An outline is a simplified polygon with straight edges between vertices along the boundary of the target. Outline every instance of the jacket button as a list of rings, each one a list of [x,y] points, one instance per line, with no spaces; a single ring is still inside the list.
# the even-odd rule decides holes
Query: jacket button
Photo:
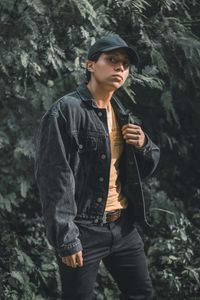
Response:
[[[99,177],[99,181],[102,182],[104,181],[104,178],[103,177]]]
[[[106,157],[105,153],[104,155],[103,153],[101,156],[101,159],[105,159]]]
[[[100,118],[102,116],[102,112],[99,112],[98,115]]]
[[[102,202],[103,198],[99,197],[98,199],[97,197],[97,201],[98,203]]]
[[[96,220],[95,218],[94,223],[98,223],[99,222],[97,218]]]
[[[79,149],[83,149],[83,145],[81,143],[79,146]]]

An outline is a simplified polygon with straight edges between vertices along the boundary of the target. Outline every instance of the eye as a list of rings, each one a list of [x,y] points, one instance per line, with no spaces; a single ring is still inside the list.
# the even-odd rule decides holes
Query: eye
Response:
[[[109,62],[113,64],[116,64],[117,62],[116,58],[112,56],[109,56],[108,59]]]
[[[124,61],[123,64],[124,68],[126,69],[130,67],[130,62],[128,61]]]

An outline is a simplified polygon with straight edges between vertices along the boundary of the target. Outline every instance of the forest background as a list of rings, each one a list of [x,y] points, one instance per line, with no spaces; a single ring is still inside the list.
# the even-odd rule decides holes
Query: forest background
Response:
[[[149,200],[149,219],[154,226],[152,230],[141,229],[149,262],[149,267],[154,287],[154,300],[200,299],[200,139],[200,3],[194,0],[81,0],[0,0],[0,162],[0,299],[41,300],[50,300],[59,299],[60,283],[54,253],[46,239],[41,210],[41,206],[33,170],[36,134],[40,119],[53,102],[71,90],[80,82],[85,80],[84,62],[86,58],[87,50],[97,37],[109,33],[117,33],[136,49],[140,57],[140,65],[133,70],[125,87],[120,93],[123,102],[144,120],[147,130],[161,149],[161,161],[154,177],[144,182],[145,197]],[[95,290],[97,300],[119,299],[119,292],[111,277],[101,265]]]

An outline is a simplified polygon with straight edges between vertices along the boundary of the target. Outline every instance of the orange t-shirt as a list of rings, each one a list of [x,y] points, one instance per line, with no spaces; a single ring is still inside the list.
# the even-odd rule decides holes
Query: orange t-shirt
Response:
[[[109,188],[107,201],[105,210],[108,211],[125,208],[127,207],[127,199],[122,195],[121,190],[121,184],[120,184],[118,176],[119,172],[119,160],[123,150],[123,139],[122,134],[118,125],[117,122],[115,114],[111,104],[110,104],[107,111],[107,120],[109,132],[110,141],[111,149],[111,160],[110,173]]]

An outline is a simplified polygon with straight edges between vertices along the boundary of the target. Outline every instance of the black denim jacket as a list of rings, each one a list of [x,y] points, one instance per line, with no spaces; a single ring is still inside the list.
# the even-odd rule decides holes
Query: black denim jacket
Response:
[[[55,102],[42,118],[38,138],[35,165],[35,173],[41,199],[45,224],[47,233],[47,237],[51,245],[53,245],[61,256],[68,256],[83,249],[79,238],[78,222],[92,223],[101,226],[103,223],[103,216],[105,208],[108,191],[111,155],[106,113],[106,109],[102,109],[98,108],[93,100],[91,94],[84,83],[74,91]],[[146,221],[144,197],[142,191],[140,178],[144,178],[150,175],[155,169],[159,160],[159,148],[146,136],[147,142],[144,148],[138,149],[124,142],[124,149],[119,164],[119,174],[122,187],[122,191],[128,200],[128,208],[134,221]],[[128,123],[134,122],[130,112],[124,109],[118,99],[115,96],[110,100],[117,117],[120,128],[124,125]]]

